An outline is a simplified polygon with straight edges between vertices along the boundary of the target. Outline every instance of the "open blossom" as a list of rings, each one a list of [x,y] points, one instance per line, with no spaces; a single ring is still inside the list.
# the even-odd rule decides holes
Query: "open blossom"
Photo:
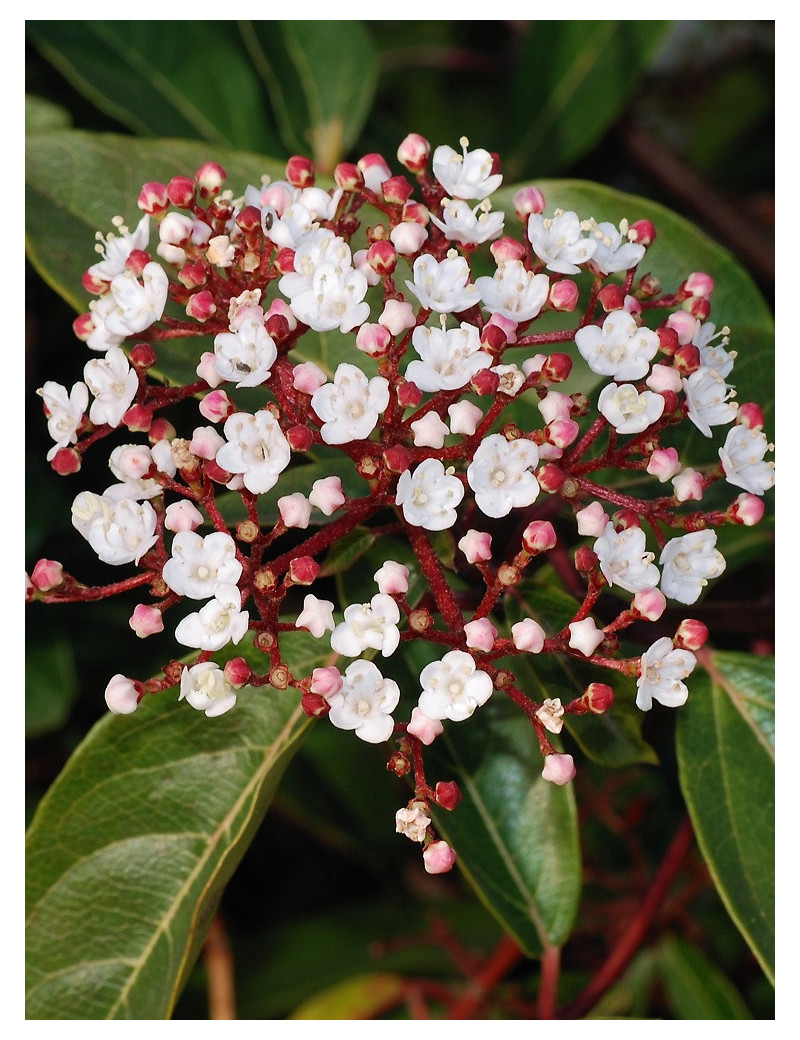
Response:
[[[42,398],[47,418],[48,433],[55,442],[47,454],[47,461],[52,460],[58,450],[76,442],[79,429],[84,422],[89,396],[88,386],[81,382],[75,383],[69,393],[64,386],[53,381],[47,381],[37,392]]]
[[[379,416],[387,407],[389,399],[389,383],[383,376],[376,376],[370,379],[355,365],[341,364],[337,367],[332,383],[326,383],[315,391],[311,399],[311,405],[323,423],[320,429],[321,435],[326,444],[342,444],[367,438],[378,423]]]
[[[719,455],[726,478],[729,483],[755,495],[759,496],[774,485],[775,477],[774,461],[764,461],[764,456],[771,448],[763,431],[751,429],[743,425],[736,425],[728,433],[724,446],[719,449]]]
[[[581,354],[593,372],[624,382],[643,378],[647,374],[650,362],[658,351],[659,343],[657,334],[646,328],[639,326],[633,316],[625,310],[615,310],[607,315],[602,326],[586,325],[575,333],[575,341]]]
[[[489,675],[477,668],[471,655],[463,651],[454,650],[446,653],[441,660],[432,662],[423,669],[420,675],[422,690],[419,700],[419,708],[429,718],[462,721],[471,716],[476,708],[486,703],[493,691],[493,684]]]
[[[717,534],[711,530],[701,530],[671,539],[662,550],[659,561],[663,568],[660,586],[666,596],[685,604],[693,604],[699,597],[708,580],[718,576],[725,570],[725,559],[716,548]]]
[[[113,500],[87,491],[78,495],[72,504],[72,523],[89,543],[101,561],[113,565],[138,563],[141,558],[156,542],[156,513],[147,501],[140,503],[130,499]]]
[[[389,738],[393,732],[394,724],[391,713],[399,702],[400,692],[397,683],[388,678],[384,678],[377,667],[371,661],[359,660],[349,665],[342,677],[342,686],[338,692],[327,697],[330,704],[330,712],[328,717],[333,725],[340,729],[355,731],[356,736],[369,743],[381,743]]]
[[[408,523],[433,531],[442,530],[453,526],[457,517],[456,508],[464,496],[464,486],[458,478],[447,473],[439,460],[431,458],[424,461],[413,471],[407,470],[402,473],[398,481],[396,499],[396,504],[402,507],[404,517]]]
[[[494,160],[490,153],[483,149],[475,149],[468,151],[469,141],[463,137],[459,141],[462,147],[462,154],[458,153],[448,145],[440,145],[434,151],[431,164],[434,175],[451,198],[467,200],[482,200],[495,191],[502,182],[502,175],[498,173],[492,174]]]
[[[125,413],[132,403],[140,384],[135,371],[131,368],[123,351],[117,346],[111,346],[103,359],[92,359],[84,366],[84,381],[95,399],[90,406],[89,417],[92,423],[96,425],[108,424],[113,427],[119,426]]]
[[[418,800],[412,800],[409,805],[397,811],[396,816],[396,832],[404,835],[413,841],[424,842],[426,832],[431,823],[431,818],[427,815],[428,807],[426,803]]]
[[[236,692],[219,666],[213,662],[206,661],[184,669],[181,676],[179,700],[186,700],[192,707],[210,717],[222,715],[235,705],[237,698]]]
[[[112,279],[110,292],[113,308],[104,315],[104,324],[107,331],[124,338],[143,331],[162,316],[167,298],[169,281],[166,272],[159,263],[152,261],[145,265],[140,281],[132,271],[126,270]]]
[[[618,433],[629,434],[642,432],[659,419],[663,413],[666,401],[662,395],[648,391],[639,393],[633,385],[628,383],[620,385],[613,383],[605,387],[601,392],[598,399],[598,409]]]
[[[89,267],[87,273],[99,281],[111,282],[113,278],[125,271],[127,261],[133,251],[146,251],[149,241],[149,232],[150,216],[145,214],[133,232],[123,225],[121,221],[114,221],[117,227],[117,234],[111,233],[104,237],[98,236],[98,250],[104,258]]]
[[[535,254],[543,261],[548,269],[563,274],[577,274],[580,269],[577,265],[588,262],[593,256],[597,248],[597,240],[584,236],[580,220],[575,212],[558,212],[551,218],[546,218],[540,213],[532,213],[528,220],[527,233]]]
[[[713,323],[707,322],[702,324],[696,333],[692,341],[698,348],[702,366],[714,369],[721,378],[727,377],[733,369],[737,351],[729,351],[725,349],[729,343],[730,329],[726,326],[718,331]]]
[[[405,374],[407,380],[414,383],[426,393],[465,387],[476,372],[492,365],[492,356],[481,349],[480,334],[475,326],[462,322],[458,329],[450,329],[422,326],[415,329],[412,338],[412,344],[421,360],[411,360]]]
[[[650,711],[653,699],[668,707],[679,707],[687,701],[688,689],[682,680],[690,675],[696,664],[696,658],[689,650],[675,649],[672,640],[667,637],[661,637],[641,657],[637,687],[636,705],[643,711]]]
[[[162,573],[165,583],[175,592],[193,599],[206,599],[214,596],[221,585],[238,583],[243,567],[236,557],[235,543],[228,533],[215,531],[203,537],[191,530],[182,530],[175,535],[172,545],[172,557],[165,563]]]
[[[216,335],[214,342],[215,359],[214,364],[216,372],[222,377],[240,387],[258,386],[269,378],[272,366],[277,359],[277,350],[274,342],[267,332],[262,320],[257,317],[248,317],[234,330]]]
[[[242,474],[244,486],[253,493],[260,494],[270,490],[277,482],[280,475],[290,462],[291,449],[276,419],[268,410],[262,409],[254,415],[238,412],[229,416],[224,425],[224,432],[227,443],[217,451],[216,461],[224,469],[233,474]]]
[[[620,271],[626,271],[638,264],[644,256],[645,247],[628,236],[625,222],[618,228],[609,222],[602,222],[595,225],[592,235],[596,243],[596,247],[590,263],[592,269],[604,275]]]
[[[519,323],[530,320],[538,315],[547,300],[550,286],[548,277],[543,274],[535,274],[525,269],[521,261],[512,259],[499,264],[493,276],[483,276],[476,279],[475,286],[479,293],[484,307],[493,314],[498,314],[515,322]]]
[[[705,437],[712,437],[711,425],[724,425],[736,419],[737,405],[731,401],[734,392],[724,381],[723,377],[714,369],[702,366],[682,381],[686,400],[687,414],[689,418]]]
[[[493,240],[502,234],[504,225],[504,213],[491,211],[490,203],[479,203],[474,209],[464,200],[444,198],[442,202],[442,220],[432,215],[431,220],[444,234],[446,238],[465,244],[478,244]]]
[[[379,650],[384,657],[390,656],[396,650],[400,640],[400,634],[397,624],[400,618],[399,607],[392,597],[386,594],[380,593],[372,597],[371,603],[352,604],[345,608],[343,622],[336,626],[331,636],[331,646],[334,651],[345,656],[356,657],[369,648]]]
[[[249,620],[249,612],[241,610],[241,594],[237,586],[229,583],[221,583],[216,588],[213,599],[204,605],[199,612],[188,615],[178,625],[175,632],[175,637],[182,645],[208,651],[217,651],[230,642],[236,644],[242,639],[248,628]]]
[[[458,313],[466,310],[478,302],[480,298],[478,290],[470,281],[470,269],[466,259],[462,256],[450,255],[441,261],[437,261],[430,254],[423,254],[415,260],[413,267],[414,281],[406,281],[407,288],[419,299],[421,306],[440,313]]]
[[[646,551],[645,531],[639,527],[630,527],[621,531],[616,530],[613,523],[608,522],[603,533],[594,543],[594,551],[598,556],[600,568],[610,585],[617,585],[632,593],[655,587],[659,581],[659,571],[653,562],[655,554]]]
[[[477,506],[485,515],[496,518],[507,515],[512,508],[530,505],[535,501],[539,493],[539,484],[533,472],[539,461],[538,447],[531,441],[523,438],[509,441],[501,434],[493,434],[482,442],[467,470],[467,480],[474,492]]]
[[[348,332],[365,322],[369,316],[369,306],[364,300],[368,287],[366,278],[361,271],[352,268],[340,269],[332,264],[322,264],[314,270],[309,288],[291,298],[290,303],[292,311],[298,319],[316,331],[330,331],[337,328],[343,332]]]

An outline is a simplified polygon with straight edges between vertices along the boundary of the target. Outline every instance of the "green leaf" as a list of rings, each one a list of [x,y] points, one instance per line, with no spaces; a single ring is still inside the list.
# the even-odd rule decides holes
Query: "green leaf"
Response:
[[[658,964],[669,1001],[676,1018],[686,1020],[736,1020],[752,1018],[739,992],[727,976],[697,947],[680,939],[669,937],[662,941],[658,950]]]
[[[305,155],[310,153],[318,170],[329,175],[357,139],[372,104],[377,80],[377,55],[366,27],[360,21],[271,21],[241,23],[241,29],[253,62],[267,86],[286,147]]]
[[[576,912],[581,886],[581,867],[573,786],[557,786],[541,778],[542,759],[532,726],[507,699],[496,693],[468,724],[450,724],[426,753],[428,777],[457,781],[464,797],[453,813],[435,812],[435,829],[457,850],[459,866],[482,901],[530,957],[537,957],[548,947],[561,945],[568,938]]]
[[[401,1002],[405,991],[405,981],[401,976],[387,973],[377,973],[348,979],[317,994],[307,1000],[289,1016],[290,1020],[354,1020],[372,1018],[387,1006]]]
[[[163,696],[146,698],[132,716],[107,716],[94,727],[41,804],[29,831],[27,846],[27,1017],[39,1019],[162,1019],[168,1017],[196,957],[225,886],[260,823],[281,776],[308,725],[293,691],[280,692],[265,687],[243,689],[233,711],[213,720],[175,700],[167,705]],[[323,661],[317,641],[303,633],[290,633],[283,639],[284,660],[301,675]]]
[[[689,700],[678,714],[676,739],[680,779],[700,847],[724,904],[770,980],[774,982],[775,901],[774,888],[775,789],[774,762],[774,660],[731,652],[718,652],[700,657],[706,672],[693,675]]]
[[[268,133],[266,105],[260,82],[249,58],[234,21],[150,21],[105,20],[101,21],[27,21],[26,32],[36,47],[75,89],[102,111],[140,136],[202,139],[218,147],[271,150],[275,143]]]
[[[360,527],[353,530],[333,544],[327,554],[320,573],[323,577],[341,573],[348,570],[355,561],[362,557],[373,544],[377,536],[368,528]]]
[[[26,134],[46,132],[63,129],[70,126],[72,122],[72,118],[69,112],[65,109],[41,98],[26,94],[25,103],[25,130]]]
[[[78,688],[73,646],[66,638],[57,635],[49,639],[43,638],[37,642],[36,651],[26,654],[25,683],[25,727],[26,737],[33,737],[56,730],[66,722]]]
[[[111,230],[111,219],[119,213],[132,228],[142,218],[136,202],[143,183],[150,181],[167,182],[177,174],[192,176],[201,164],[209,159],[222,163],[235,194],[241,194],[249,183],[257,184],[263,174],[282,178],[285,164],[242,152],[232,152],[199,143],[168,140],[139,140],[111,134],[97,134],[81,131],[64,131],[30,135],[26,141],[26,247],[29,259],[43,279],[79,312],[88,310],[88,297],[81,284],[82,274],[97,259],[93,249],[97,230],[104,234]]]
[[[549,175],[559,171],[590,151],[626,107],[671,24],[665,21],[583,21],[537,20],[530,24],[517,65],[510,101],[515,111],[507,123],[522,129],[505,164],[516,174],[525,165]]]

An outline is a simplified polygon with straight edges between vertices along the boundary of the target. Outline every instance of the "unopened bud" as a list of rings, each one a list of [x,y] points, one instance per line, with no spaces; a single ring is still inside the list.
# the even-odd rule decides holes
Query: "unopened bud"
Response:
[[[553,753],[546,756],[542,777],[546,780],[561,786],[565,785],[572,781],[576,775],[573,756],[566,754]]]
[[[411,172],[416,174],[424,172],[428,164],[431,148],[429,141],[418,133],[410,133],[401,143],[398,149],[397,156],[399,162]]]
[[[309,585],[313,583],[319,575],[320,569],[320,565],[310,556],[302,556],[292,560],[289,569],[289,573],[291,580],[294,584],[305,585]]]
[[[642,617],[650,621],[656,621],[661,617],[667,606],[667,600],[663,593],[657,588],[642,590],[635,593],[631,605],[633,610]]]
[[[122,424],[132,432],[148,432],[151,426],[153,418],[153,409],[149,406],[134,404],[125,412],[122,418]]]
[[[543,213],[546,205],[545,198],[541,190],[534,186],[526,186],[515,193],[512,200],[515,212],[519,220],[525,223],[530,215]]]
[[[169,207],[170,203],[167,186],[158,182],[149,182],[143,185],[137,200],[138,207],[144,212],[151,215],[157,215],[166,211]]]
[[[294,186],[302,189],[313,185],[315,181],[315,174],[313,162],[309,158],[302,156],[293,156],[287,161],[286,168],[286,180]]]
[[[536,477],[542,490],[549,493],[555,493],[559,491],[564,483],[565,479],[565,475],[561,469],[552,463],[548,463],[540,467],[536,472]]]
[[[226,681],[234,688],[239,689],[248,683],[252,675],[252,671],[249,665],[245,659],[241,657],[237,657],[225,663],[223,671]]]
[[[629,240],[638,244],[648,247],[655,241],[657,234],[655,226],[650,220],[644,219],[632,223],[629,227],[628,232]]]
[[[479,371],[473,375],[470,381],[470,386],[474,392],[481,396],[493,395],[497,393],[498,388],[500,384],[500,378],[498,374],[487,368]]]
[[[461,792],[456,781],[441,781],[436,784],[435,791],[435,800],[440,807],[449,810],[454,810],[462,798]]]
[[[75,448],[60,448],[50,462],[51,468],[60,475],[70,475],[79,471],[81,467],[81,455]]]
[[[680,287],[677,294],[679,298],[684,299],[694,297],[707,299],[712,295],[714,288],[714,281],[712,277],[704,272],[693,272],[687,278]]]
[[[384,453],[384,459],[389,470],[395,473],[403,473],[410,467],[412,455],[409,450],[400,445],[396,445],[387,449]]]
[[[532,556],[553,549],[557,543],[557,536],[553,526],[549,521],[537,520],[531,522],[523,532],[522,539],[525,548]]]
[[[674,363],[676,368],[683,376],[687,376],[699,369],[702,363],[699,348],[690,342],[679,347],[674,354]]]
[[[301,708],[305,715],[312,718],[324,718],[329,714],[331,706],[328,701],[320,694],[305,691],[302,696],[301,701]]]
[[[106,704],[111,712],[117,714],[129,714],[136,710],[140,696],[143,692],[142,684],[118,673],[108,683],[105,692]]]
[[[680,346],[678,335],[675,329],[666,326],[662,326],[656,330],[659,341],[659,349],[668,356],[673,356]]]
[[[526,255],[526,251],[524,245],[515,239],[508,236],[505,236],[493,242],[490,247],[490,251],[497,265],[510,261],[522,261]]]
[[[302,425],[297,425],[290,428],[286,431],[286,438],[292,450],[298,452],[308,451],[313,446],[314,440],[313,432],[310,427]]]
[[[747,526],[753,526],[762,520],[765,510],[765,504],[761,498],[752,494],[745,493],[740,495],[728,509],[727,514],[734,522]]]
[[[157,358],[155,351],[151,345],[146,343],[139,343],[132,348],[130,354],[130,360],[134,367],[144,370],[152,366],[156,362]]]
[[[170,203],[177,208],[186,209],[191,208],[195,200],[195,182],[188,177],[180,175],[172,178],[167,188],[167,192]]]
[[[224,390],[218,389],[210,392],[199,402],[198,409],[203,417],[214,423],[223,421],[236,411],[236,406]]]
[[[422,399],[422,392],[416,384],[412,382],[406,381],[398,385],[396,390],[398,403],[404,409],[417,407]]]
[[[612,311],[624,309],[625,304],[625,299],[626,295],[622,286],[616,285],[606,285],[598,294],[598,300],[607,313]]]
[[[589,573],[597,567],[599,561],[596,553],[587,546],[580,546],[575,553],[575,565],[577,570],[581,573]]]
[[[212,294],[207,290],[203,290],[190,297],[186,307],[186,312],[188,316],[196,319],[201,322],[205,322],[213,316],[217,309]]]
[[[197,171],[195,175],[195,179],[200,189],[200,193],[203,198],[211,198],[217,195],[221,189],[225,181],[227,176],[225,171],[221,165],[215,162],[210,161],[203,164]]]
[[[572,312],[577,305],[579,298],[579,290],[576,283],[568,279],[563,279],[553,283],[549,293],[549,301],[551,306],[556,310],[564,312]]]
[[[439,874],[449,872],[455,863],[456,859],[456,853],[446,842],[441,840],[432,842],[423,852],[423,859],[425,870],[431,874]]]
[[[335,167],[333,175],[337,186],[348,192],[353,192],[362,188],[365,182],[363,174],[356,164],[346,162],[342,162]]]
[[[597,682],[593,682],[587,687],[582,696],[581,700],[585,706],[591,713],[598,714],[602,714],[613,705],[615,696],[613,688],[605,684]]]
[[[693,619],[686,619],[679,624],[674,639],[675,647],[692,651],[700,650],[706,642],[709,634],[707,626],[699,620]]]
[[[683,304],[690,314],[701,322],[705,322],[711,314],[711,305],[708,299],[700,297],[692,297]]]
[[[404,205],[413,193],[413,186],[403,175],[397,175],[389,178],[382,182],[380,190],[386,202],[400,205]]]
[[[397,262],[397,251],[390,241],[380,241],[371,244],[367,251],[366,256],[367,262],[374,271],[382,276],[391,275],[395,269]]]
[[[541,370],[546,379],[552,382],[560,383],[566,380],[570,375],[573,365],[572,359],[568,354],[557,352],[550,355],[544,363]]]
[[[765,422],[763,411],[759,405],[751,402],[747,402],[740,405],[737,411],[736,419],[736,423],[757,431],[763,429]]]
[[[31,574],[31,582],[40,592],[47,592],[59,587],[64,582],[63,567],[60,562],[41,558],[35,565]]]

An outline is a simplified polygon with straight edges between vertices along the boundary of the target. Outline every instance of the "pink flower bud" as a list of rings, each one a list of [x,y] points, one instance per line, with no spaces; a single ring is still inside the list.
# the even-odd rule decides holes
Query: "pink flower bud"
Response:
[[[253,232],[261,228],[261,210],[255,206],[247,206],[236,215],[236,223],[239,228],[246,233]]]
[[[709,631],[705,624],[695,619],[686,619],[679,624],[674,639],[675,646],[679,648],[694,651],[701,649],[708,639]]]
[[[534,620],[529,618],[516,623],[511,628],[512,639],[515,647],[519,650],[531,653],[540,653],[543,649],[546,637],[546,633],[540,624]]]
[[[81,315],[75,319],[72,324],[73,331],[77,338],[84,342],[88,340],[94,330],[94,325],[92,319],[92,315],[90,312]]]
[[[554,527],[549,521],[535,520],[528,524],[522,535],[522,541],[525,548],[532,556],[553,549],[557,543],[557,537]]]
[[[403,473],[410,467],[412,456],[410,451],[401,445],[394,445],[384,451],[384,459],[389,470],[394,473]]]
[[[374,575],[380,593],[390,595],[404,595],[409,589],[409,568],[395,561],[387,560]]]
[[[701,297],[692,297],[683,304],[683,305],[693,317],[697,318],[699,321],[704,322],[709,318],[711,311],[710,301]]]
[[[223,671],[224,676],[227,681],[234,689],[238,689],[246,685],[249,681],[252,675],[252,671],[249,665],[243,657],[237,657],[225,663]]]
[[[81,454],[72,447],[59,449],[51,460],[51,468],[60,475],[70,475],[79,471],[81,467]]]
[[[565,785],[572,781],[576,775],[573,756],[566,754],[552,753],[546,756],[542,776],[546,780],[561,786]]]
[[[450,431],[455,434],[460,433],[470,436],[474,434],[483,416],[483,411],[470,401],[460,401],[448,406],[448,412],[450,419]]]
[[[353,192],[363,187],[365,183],[363,173],[354,163],[342,162],[337,165],[334,170],[334,180],[337,186],[348,192]]]
[[[313,432],[310,427],[302,425],[297,425],[290,428],[286,431],[286,438],[293,452],[303,452],[307,451],[313,446],[314,440]]]
[[[158,182],[148,182],[142,187],[137,200],[138,207],[144,212],[151,215],[157,215],[166,211],[170,203],[167,186]]]
[[[184,264],[178,273],[178,279],[184,287],[191,290],[198,288],[206,283],[208,275],[208,270],[206,266],[203,262],[198,260]]]
[[[391,243],[387,241],[380,241],[372,244],[366,252],[366,258],[369,265],[376,273],[382,276],[391,275],[395,269],[397,262],[397,251]]]
[[[661,617],[667,607],[667,600],[663,593],[657,588],[642,590],[635,593],[632,602],[632,609],[642,617],[650,621],[656,621]]]
[[[599,537],[604,532],[609,519],[600,502],[595,501],[577,512],[576,517],[578,534],[585,536]]]
[[[568,627],[570,633],[569,646],[577,650],[587,658],[591,656],[604,639],[604,632],[598,628],[593,618],[589,617],[577,622],[570,623]]]
[[[461,792],[456,781],[441,781],[436,784],[434,797],[438,805],[442,808],[452,811],[458,805],[462,798]]]
[[[183,500],[171,504],[166,508],[164,523],[165,528],[176,533],[180,531],[195,530],[204,523],[204,516],[190,500]]]
[[[590,712],[594,714],[602,714],[612,706],[614,702],[615,696],[613,688],[608,685],[597,682],[593,682],[587,686],[581,699]]]
[[[443,732],[443,726],[440,720],[431,718],[426,715],[416,706],[412,711],[410,722],[408,723],[407,732],[421,741],[424,745],[428,746],[433,743],[436,737]]]
[[[692,343],[699,329],[699,322],[686,311],[676,311],[667,318],[666,322],[666,326],[673,329],[677,334],[680,346]]]
[[[655,241],[657,233],[654,224],[646,218],[633,223],[629,227],[630,240],[646,247],[648,247]]]
[[[658,478],[659,482],[664,483],[671,479],[680,469],[681,465],[677,450],[673,447],[664,449],[657,449],[653,451],[647,465],[647,472]]]
[[[214,427],[198,427],[193,432],[189,445],[190,452],[200,458],[207,460],[215,459],[220,448],[226,443],[224,439]]]
[[[221,165],[213,161],[209,161],[201,165],[195,174],[195,179],[200,189],[200,193],[203,198],[210,198],[217,195],[221,189],[225,181],[227,176],[225,171]]]
[[[415,222],[403,221],[391,230],[390,239],[397,253],[404,256],[412,256],[420,250],[428,237],[428,230],[422,225]]]
[[[162,612],[152,605],[140,604],[135,607],[128,624],[140,639],[164,631],[164,626]]]
[[[411,133],[405,137],[398,148],[397,157],[399,162],[411,172],[417,174],[423,172],[427,167],[430,155],[431,147],[427,139],[416,133]]]
[[[613,513],[612,520],[617,532],[631,528],[636,528],[641,526],[641,519],[639,515],[635,510],[627,508],[623,508]]]
[[[117,714],[128,714],[134,712],[138,705],[139,694],[142,689],[140,684],[118,673],[109,682],[105,691],[106,704],[111,712]]]
[[[505,330],[497,323],[487,323],[481,331],[480,340],[482,347],[494,355],[499,356],[505,348],[509,341]]]
[[[40,559],[35,565],[31,574],[31,581],[34,587],[42,592],[47,592],[59,587],[64,582],[63,567],[60,562],[47,559]]]
[[[202,416],[212,422],[221,422],[236,411],[236,406],[224,390],[217,389],[206,395],[199,403],[198,408]]]
[[[490,251],[497,265],[510,261],[521,261],[525,258],[526,252],[524,245],[515,239],[508,236],[504,236],[490,244]]]
[[[676,499],[680,502],[693,500],[698,501],[702,500],[703,494],[703,474],[690,467],[688,467],[672,479],[672,483]]]
[[[81,283],[84,290],[94,295],[100,295],[106,292],[110,286],[110,281],[99,278],[92,274],[87,270],[82,276]]]
[[[765,510],[765,502],[759,497],[748,493],[740,494],[728,510],[728,515],[734,522],[748,526],[753,526],[762,520]]]
[[[672,356],[678,348],[680,344],[676,330],[670,327],[663,326],[655,330],[659,340],[659,349],[668,356]]]
[[[313,362],[309,361],[296,365],[292,371],[293,387],[303,393],[311,395],[327,381],[326,375],[322,369]]]
[[[342,687],[343,683],[341,674],[336,666],[326,666],[313,669],[311,680],[311,692],[322,695],[324,697],[329,698],[337,694]]]
[[[471,529],[458,541],[458,547],[464,554],[469,563],[485,562],[490,560],[492,555],[491,548],[492,537],[489,533]]]
[[[497,373],[487,368],[480,370],[471,377],[470,385],[474,392],[481,396],[494,396],[497,392],[500,382],[500,378]]]
[[[450,872],[457,858],[455,852],[445,841],[439,840],[431,843],[423,852],[424,869],[431,874],[438,874]]]
[[[313,186],[315,179],[314,165],[309,158],[302,156],[292,156],[287,162],[285,172],[287,181],[295,187],[302,188]]]
[[[305,691],[301,699],[301,708],[305,715],[312,718],[324,718],[330,713],[330,704],[324,697],[316,693]]]
[[[420,202],[414,200],[410,200],[404,204],[401,218],[403,222],[413,222],[424,226],[430,224],[430,212],[427,206]]]
[[[139,343],[132,348],[130,354],[130,360],[133,365],[140,370],[144,370],[150,367],[156,362],[157,358],[155,351],[151,345],[146,343]]]
[[[321,478],[314,482],[308,497],[312,505],[320,509],[328,517],[347,501],[342,488],[341,479],[335,475],[330,477]]]
[[[763,411],[759,405],[751,402],[747,402],[740,405],[737,411],[736,419],[736,423],[757,431],[763,429],[765,422]]]
[[[694,272],[688,276],[679,289],[678,294],[681,298],[688,297],[695,297],[707,299],[710,297],[714,289],[714,281],[712,277],[706,273],[702,272]]]
[[[134,274],[137,278],[141,276],[146,266],[152,259],[149,253],[143,250],[132,250],[127,259],[125,265],[126,270]]]
[[[655,392],[662,393],[666,391],[670,391],[676,393],[680,392],[682,386],[682,382],[680,373],[675,367],[661,364],[654,364],[645,382],[648,387]]]
[[[396,391],[398,403],[403,409],[416,407],[422,401],[422,392],[417,385],[409,381],[405,381],[398,385]]]
[[[194,223],[191,217],[187,215],[171,212],[164,217],[159,226],[159,237],[161,242],[169,245],[182,246],[188,244],[193,231]]]
[[[466,623],[464,629],[466,640],[466,646],[487,653],[492,650],[497,636],[497,630],[486,617]]]
[[[277,503],[282,521],[287,528],[297,528],[306,529],[309,525],[312,507],[311,503],[300,491],[280,498]]]
[[[572,358],[568,354],[557,352],[552,354],[547,358],[542,367],[542,373],[549,381],[558,383],[563,382],[569,377],[573,366]]]
[[[369,153],[358,160],[357,165],[363,174],[366,187],[371,191],[380,194],[383,183],[391,177],[391,171],[382,155],[375,153]]]
[[[122,423],[126,428],[132,432],[148,432],[150,428],[153,418],[153,413],[152,408],[142,405],[133,405],[123,414]]]
[[[378,320],[392,335],[397,335],[408,329],[414,328],[416,324],[416,317],[413,307],[408,303],[390,299],[385,302],[384,308]]]
[[[550,290],[549,297],[550,305],[556,310],[564,312],[570,312],[574,310],[577,305],[579,298],[579,290],[576,283],[568,279],[563,279],[553,283]]]
[[[543,213],[546,205],[545,198],[540,189],[534,186],[526,186],[515,193],[511,201],[518,219],[524,223],[530,215]]]
[[[565,476],[562,470],[550,462],[540,467],[536,472],[536,477],[542,490],[549,493],[555,493],[559,491],[565,480]]]
[[[489,319],[484,326],[481,337],[481,342],[485,344],[484,334],[494,327],[499,328],[504,334],[506,343],[512,344],[517,341],[516,331],[519,323],[499,313],[495,313]]]
[[[190,297],[186,306],[186,312],[187,316],[192,317],[201,322],[209,320],[217,310],[211,291],[203,290]]]
[[[295,558],[291,561],[289,571],[292,582],[299,585],[311,585],[319,575],[320,570],[320,566],[311,556],[304,556]]]
[[[279,250],[275,258],[275,265],[280,274],[285,274],[294,273],[295,255],[295,251],[287,247]]]
[[[185,209],[191,208],[195,199],[195,184],[193,180],[185,176],[180,175],[172,178],[167,187],[167,193],[170,203],[178,208]]]
[[[396,205],[404,205],[413,193],[413,186],[404,176],[400,175],[391,176],[381,182],[379,190],[386,202],[392,203]]]
[[[699,349],[693,344],[684,344],[677,349],[674,355],[674,362],[677,370],[682,376],[687,376],[699,369],[702,363]]]
[[[562,449],[566,448],[576,440],[580,432],[579,424],[575,420],[569,419],[557,419],[546,426],[544,432],[548,442]]]
[[[170,441],[176,437],[177,433],[174,427],[169,421],[162,417],[154,419],[147,434],[151,446],[162,440]]]
[[[614,285],[606,285],[598,294],[598,299],[606,313],[624,309],[625,305],[625,292],[622,286]]]

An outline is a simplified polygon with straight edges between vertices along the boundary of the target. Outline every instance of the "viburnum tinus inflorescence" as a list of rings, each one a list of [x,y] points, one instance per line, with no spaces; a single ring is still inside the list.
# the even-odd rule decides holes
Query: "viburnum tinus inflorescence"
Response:
[[[310,160],[292,157],[283,180],[227,190],[224,169],[209,161],[193,175],[144,185],[137,202],[144,215],[132,231],[118,217],[83,279],[94,300],[73,326],[93,355],[72,389],[49,381],[40,389],[53,445],[47,457],[60,475],[77,473],[86,450],[114,435],[109,465],[115,481],[101,493],[81,490],[72,506],[73,524],[105,564],[136,567],[133,575],[99,588],[83,585],[54,560],[39,560],[28,579],[28,597],[53,602],[96,599],[139,588],[144,594],[129,622],[142,639],[171,625],[190,662],[169,661],[158,678],[111,677],[105,694],[111,712],[132,713],[142,698],[178,686],[180,700],[212,717],[235,709],[237,698],[299,695],[305,711],[372,743],[390,742],[389,769],[413,780],[414,796],[396,816],[397,831],[420,843],[429,872],[450,870],[456,855],[432,830],[431,805],[453,810],[461,796],[455,783],[427,781],[422,753],[447,726],[470,720],[492,696],[508,697],[527,715],[544,758],[543,778],[564,785],[576,774],[573,759],[551,743],[569,715],[606,712],[615,700],[612,685],[592,681],[580,698],[537,700],[513,672],[519,656],[561,655],[597,665],[599,678],[619,672],[636,678],[638,708],[681,705],[707,630],[691,617],[631,658],[620,651],[620,637],[634,622],[659,621],[669,600],[690,606],[725,568],[715,527],[759,522],[775,474],[760,407],[734,401],[729,328],[710,323],[712,278],[696,271],[666,292],[651,275],[637,273],[657,232],[649,221],[607,223],[585,214],[552,210],[534,186],[515,193],[511,218],[490,203],[502,180],[497,157],[462,140],[461,153],[411,134],[396,156],[411,180],[374,154],[335,169],[335,188],[318,187]],[[357,528],[400,537],[414,550],[406,564],[386,553],[367,602],[334,603],[320,567]],[[571,567],[574,616],[561,627],[525,608],[513,624],[505,608],[535,568],[555,558]],[[196,379],[169,386],[147,375],[158,368],[160,344],[172,340],[194,356]],[[287,632],[307,631],[330,655],[328,664],[296,675],[283,656]],[[413,689],[401,689],[387,660],[413,640],[426,642],[430,659]],[[690,423],[706,438],[719,436],[718,461],[695,469],[681,461],[676,433]],[[307,458],[328,460],[328,470],[299,490],[279,491]],[[594,397],[567,391],[574,358],[601,387]],[[328,370],[306,344],[321,332],[341,343]],[[610,588],[619,609],[612,621],[598,624],[596,605]],[[275,488],[278,522],[264,522],[259,506]],[[191,409],[189,427],[178,432],[168,416],[174,408]],[[260,655],[231,658],[230,647],[251,639]],[[411,562],[424,594],[410,595]],[[244,519],[228,520],[232,494]]]

